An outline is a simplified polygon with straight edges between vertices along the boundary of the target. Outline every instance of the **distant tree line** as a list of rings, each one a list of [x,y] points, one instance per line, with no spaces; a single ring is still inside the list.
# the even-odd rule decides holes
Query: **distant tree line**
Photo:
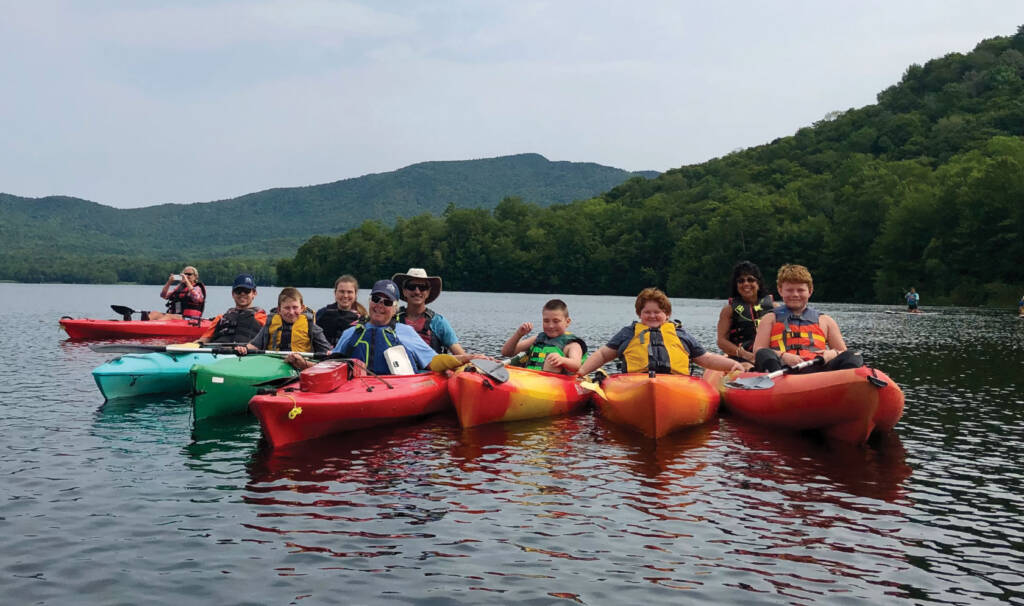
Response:
[[[341,273],[353,273],[365,283],[416,265],[443,276],[448,289],[632,295],[649,284],[665,288],[671,296],[725,297],[731,265],[745,258],[760,264],[769,281],[782,263],[802,263],[814,272],[816,300],[893,303],[912,285],[931,303],[1010,305],[1019,296],[1024,276],[1024,26],[1015,35],[982,41],[968,56],[957,53],[908,68],[901,82],[879,94],[877,105],[833,114],[793,135],[701,164],[672,170],[655,179],[635,178],[603,195],[587,200],[544,208],[507,197],[493,211],[449,208],[439,217],[423,215],[400,221],[392,228],[372,220],[337,237],[314,237],[277,265],[278,281],[289,284],[327,286]]]
[[[35,256],[8,256],[4,278],[13,281],[31,283],[62,283],[103,284],[124,283],[163,284],[170,273],[177,273],[186,265],[194,265],[199,271],[201,281],[209,285],[230,285],[238,273],[252,273],[260,285],[270,285],[276,283],[276,260],[259,258],[255,259],[235,258],[209,259],[194,259],[190,258],[157,260],[128,256],[114,256],[68,255],[64,254],[49,258],[42,262]]]

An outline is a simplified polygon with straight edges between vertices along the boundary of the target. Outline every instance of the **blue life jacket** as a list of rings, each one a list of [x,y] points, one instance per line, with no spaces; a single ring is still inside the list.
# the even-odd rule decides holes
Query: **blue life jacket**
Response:
[[[390,374],[390,368],[384,356],[384,351],[392,346],[401,344],[395,329],[395,321],[385,326],[377,326],[367,322],[361,322],[357,325],[352,339],[343,353],[349,357],[363,361],[367,368],[375,374]]]

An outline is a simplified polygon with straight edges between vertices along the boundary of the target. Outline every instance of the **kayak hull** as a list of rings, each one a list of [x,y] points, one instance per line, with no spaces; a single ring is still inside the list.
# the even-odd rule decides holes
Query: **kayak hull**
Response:
[[[632,428],[651,438],[659,438],[677,430],[702,424],[712,419],[717,413],[721,397],[712,386],[698,378],[684,375],[671,375],[663,374],[652,377],[645,373],[624,373],[609,376],[601,382],[601,393],[595,393],[594,401],[599,413],[611,422]]]
[[[195,365],[190,372],[189,383],[192,393],[194,419],[199,420],[214,417],[247,413],[249,401],[259,390],[269,388],[259,383],[298,377],[299,372],[289,365],[281,357],[265,355],[234,356],[230,355]]]
[[[203,320],[198,323],[190,320],[162,320],[158,321],[114,320],[104,320],[84,318],[62,318],[59,323],[71,339],[107,339],[145,337],[179,337],[193,339],[200,337],[212,324],[212,320]]]
[[[787,374],[772,379],[774,385],[767,389],[745,389],[728,386],[721,373],[708,373],[707,380],[718,388],[722,396],[725,407],[738,416],[766,425],[794,430],[819,430],[832,438],[851,443],[864,443],[874,431],[890,432],[903,414],[904,396],[898,385],[883,372],[867,367],[860,368],[802,374]],[[740,373],[737,378],[757,377],[765,373]]]
[[[158,352],[142,354],[127,354],[98,366],[92,371],[92,375],[100,391],[107,400],[161,393],[188,393],[191,387],[189,372],[194,364],[212,361],[219,356],[210,353]]]
[[[462,427],[471,427],[490,423],[541,418],[568,414],[584,406],[590,398],[591,392],[580,387],[573,376],[557,374],[514,367],[508,367],[509,377],[508,382],[500,383],[468,366],[452,376],[448,383],[448,391]]]
[[[363,367],[346,360],[324,362],[302,372],[324,372],[323,368],[337,369],[338,378],[329,392],[306,391],[296,386],[285,387],[270,395],[256,395],[250,400],[249,407],[259,420],[264,437],[274,448],[339,433],[398,422],[450,409],[446,375],[432,372],[413,375],[379,377],[366,375]]]

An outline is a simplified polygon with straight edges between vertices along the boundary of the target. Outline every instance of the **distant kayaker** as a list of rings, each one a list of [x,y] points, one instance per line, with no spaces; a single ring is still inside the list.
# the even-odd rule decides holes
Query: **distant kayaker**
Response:
[[[721,310],[717,326],[717,345],[727,356],[748,366],[752,366],[754,361],[753,344],[760,318],[774,309],[774,301],[765,284],[761,271],[757,265],[749,261],[741,261],[734,266],[730,283],[730,298]]]
[[[187,266],[178,274],[170,274],[160,293],[161,298],[167,299],[166,312],[149,311],[143,313],[143,320],[151,320],[151,321],[186,318],[198,321],[202,316],[205,307],[206,287],[199,279],[197,269],[192,266]]]
[[[304,305],[302,294],[297,288],[285,287],[279,294],[277,307],[271,313],[264,325],[252,340],[245,346],[239,346],[235,348],[238,355],[245,355],[250,352],[261,350],[327,353],[331,348],[321,328],[316,324],[313,312]],[[285,358],[296,368],[305,368],[304,358],[294,354]]]
[[[442,279],[438,276],[429,276],[423,268],[411,268],[405,273],[397,273],[392,276],[392,280],[399,288],[400,298],[407,303],[397,311],[396,321],[413,327],[426,343],[437,353],[451,353],[457,355],[465,354],[465,350],[458,342],[458,337],[447,320],[442,315],[427,307],[427,304],[432,302],[440,296],[442,289]]]
[[[571,322],[566,303],[560,299],[551,299],[543,306],[542,313],[543,331],[531,337],[523,338],[534,329],[531,322],[523,322],[501,348],[501,355],[508,357],[529,350],[529,355],[523,367],[557,373],[572,374],[581,366],[583,357],[587,350],[586,342],[567,331]]]
[[[375,374],[391,374],[391,368],[384,351],[394,346],[402,346],[416,373],[432,368],[438,370],[454,367],[485,356],[464,354],[454,355],[447,354],[439,355],[429,347],[412,326],[396,322],[395,318],[399,296],[398,286],[391,280],[378,280],[371,288],[368,318],[345,330],[331,353],[360,360]],[[289,356],[288,360],[297,368],[309,368],[313,363],[300,357]]]
[[[911,287],[908,293],[905,294],[905,299],[908,307],[907,311],[911,313],[920,313],[920,310],[918,308],[920,298],[914,287]]]
[[[334,286],[334,294],[335,302],[327,305],[316,312],[316,322],[323,330],[326,338],[333,347],[343,331],[367,316],[367,310],[357,301],[358,289],[358,282],[354,276],[346,274],[337,279]]]
[[[708,369],[727,371],[742,370],[740,363],[725,356],[708,352],[677,322],[671,320],[672,305],[665,293],[656,288],[646,288],[640,292],[635,301],[635,311],[640,320],[623,328],[586,360],[578,370],[577,375],[584,376],[618,357],[623,363],[624,371],[632,373],[653,371],[660,374],[675,374],[690,375],[690,361]]]
[[[235,305],[215,318],[213,325],[196,341],[200,343],[248,343],[257,335],[265,324],[267,319],[267,312],[254,304],[257,291],[255,280],[251,274],[239,274],[233,281],[231,294]]]
[[[772,372],[782,369],[784,364],[790,366],[821,356],[824,360],[824,366],[813,366],[805,372],[863,367],[863,361],[860,355],[848,351],[840,330],[834,319],[807,305],[813,290],[813,281],[810,273],[805,266],[789,264],[779,268],[776,283],[783,305],[778,307],[759,324],[754,345],[756,370],[763,372]]]

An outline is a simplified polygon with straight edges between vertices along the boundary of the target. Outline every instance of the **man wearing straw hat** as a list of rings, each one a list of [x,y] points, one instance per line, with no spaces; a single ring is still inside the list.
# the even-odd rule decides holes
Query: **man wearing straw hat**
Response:
[[[398,285],[402,298],[407,304],[400,308],[395,321],[412,326],[423,339],[437,353],[450,353],[461,356],[466,352],[459,343],[456,334],[448,322],[443,316],[428,308],[427,304],[438,298],[442,290],[442,279],[437,276],[429,276],[423,268],[411,268],[405,273],[395,273],[391,279]]]

